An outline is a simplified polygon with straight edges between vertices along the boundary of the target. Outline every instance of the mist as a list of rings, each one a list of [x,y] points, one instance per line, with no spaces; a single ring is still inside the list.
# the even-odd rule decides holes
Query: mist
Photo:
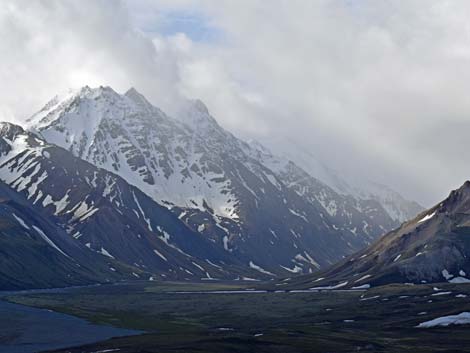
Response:
[[[155,1],[7,1],[0,10],[0,78],[3,83],[0,94],[0,119],[21,123],[60,91],[85,85],[109,85],[121,93],[133,85],[155,104],[171,114],[185,98],[201,98],[222,126],[244,138],[254,138],[279,149],[292,149],[292,140],[347,177],[366,178],[392,186],[405,196],[429,207],[470,177],[470,164],[465,161],[463,152],[470,146],[466,133],[469,124],[470,102],[467,97],[470,87],[470,40],[468,23],[470,4],[464,1],[413,1],[399,2],[377,1]]]

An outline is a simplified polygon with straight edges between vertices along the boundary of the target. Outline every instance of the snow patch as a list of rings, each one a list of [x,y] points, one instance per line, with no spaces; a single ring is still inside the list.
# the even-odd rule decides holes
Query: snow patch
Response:
[[[346,281],[339,284],[333,286],[329,286],[317,287],[309,288],[312,290],[333,290],[338,289],[344,287],[348,284],[348,281]]]
[[[421,223],[426,221],[434,217],[436,213],[436,211],[431,214],[427,215],[426,215],[417,222],[417,223]]]
[[[271,276],[275,276],[274,274],[268,271],[257,265],[251,261],[249,263],[250,268],[254,269],[255,270],[264,274],[270,275]]]
[[[114,260],[114,256],[111,255],[105,248],[101,247],[100,253],[105,256],[110,257],[108,258],[113,258]]]
[[[153,249],[153,252],[165,261],[168,261],[166,257],[157,250],[155,249]]]
[[[13,217],[19,222],[21,226],[29,230],[31,228],[27,225],[26,224],[23,219],[22,219],[18,216],[16,214],[12,213]]]
[[[59,252],[63,255],[67,257],[69,257],[66,253],[61,250],[49,237],[47,237],[45,233],[39,228],[33,225],[34,230],[45,240],[48,244]]]
[[[440,317],[432,320],[421,323],[415,327],[422,328],[429,328],[441,326],[446,327],[452,325],[459,325],[470,324],[470,312],[462,312],[461,314]]]
[[[456,277],[448,281],[451,283],[458,284],[466,283],[470,283],[470,280],[466,278],[462,277]]]
[[[442,272],[443,277],[447,280],[449,280],[455,276],[451,274],[447,271],[449,270],[444,269]]]
[[[372,275],[369,274],[365,275],[354,282],[356,283],[360,282],[371,277],[371,276]]]

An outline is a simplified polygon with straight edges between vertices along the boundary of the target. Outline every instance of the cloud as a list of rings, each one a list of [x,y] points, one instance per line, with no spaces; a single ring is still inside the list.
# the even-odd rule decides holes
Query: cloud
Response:
[[[427,204],[437,201],[470,176],[470,163],[466,163],[464,151],[470,149],[470,141],[464,134],[469,124],[470,101],[467,97],[470,87],[470,28],[468,21],[470,6],[467,1],[413,1],[399,2],[368,0],[358,1],[247,0],[229,1],[153,0],[111,1],[105,0],[47,1],[5,0],[0,11],[0,78],[3,83],[0,93],[0,113],[4,119],[19,121],[30,115],[56,93],[69,87],[106,84],[121,92],[133,85],[165,110],[172,112],[181,96],[202,98],[223,126],[243,136],[256,138],[290,149],[292,139],[344,174],[366,177],[391,185],[406,195]]]
[[[214,1],[202,1],[176,6],[173,10],[190,9],[203,13],[213,26],[225,34],[225,41],[214,45],[195,43],[185,62],[180,62],[180,85],[186,95],[201,97],[225,126],[240,133],[276,142],[287,136],[301,143],[330,165],[352,175],[374,179],[393,186],[407,195],[429,205],[443,197],[451,187],[457,187],[470,176],[470,166],[462,160],[462,152],[470,147],[470,141],[462,137],[461,129],[469,122],[470,102],[467,97],[469,91],[470,29],[467,19],[470,14],[470,5],[464,1],[428,1],[424,7],[422,1],[393,2],[377,1],[293,1],[275,0],[268,3],[264,1],[223,1],[214,6]],[[285,142],[282,148],[290,148]]]
[[[5,119],[20,121],[31,114],[57,93],[69,88],[80,87],[87,84],[92,86],[109,85],[120,91],[126,90],[133,84],[152,97],[159,97],[163,106],[173,101],[177,70],[175,69],[171,51],[162,46],[160,54],[156,49],[153,40],[134,27],[130,20],[128,10],[121,1],[90,0],[80,1],[15,1],[5,1],[0,11],[0,79],[3,83],[0,100],[1,112]]]

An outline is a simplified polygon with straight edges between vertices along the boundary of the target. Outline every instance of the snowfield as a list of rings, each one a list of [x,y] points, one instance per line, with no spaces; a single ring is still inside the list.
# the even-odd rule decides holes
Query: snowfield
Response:
[[[419,328],[429,328],[442,326],[446,327],[452,325],[461,325],[470,324],[470,312],[463,312],[457,315],[446,316],[438,318],[425,322],[422,323],[417,326]]]

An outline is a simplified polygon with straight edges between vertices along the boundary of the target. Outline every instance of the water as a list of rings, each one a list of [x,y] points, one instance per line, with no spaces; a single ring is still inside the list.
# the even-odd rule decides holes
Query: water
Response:
[[[6,302],[0,299],[0,353],[36,353],[42,351],[77,346],[100,341],[108,339],[112,337],[135,335],[142,332],[131,330],[121,329],[108,326],[91,324],[85,320],[68,315],[58,313],[43,309],[33,308]]]

